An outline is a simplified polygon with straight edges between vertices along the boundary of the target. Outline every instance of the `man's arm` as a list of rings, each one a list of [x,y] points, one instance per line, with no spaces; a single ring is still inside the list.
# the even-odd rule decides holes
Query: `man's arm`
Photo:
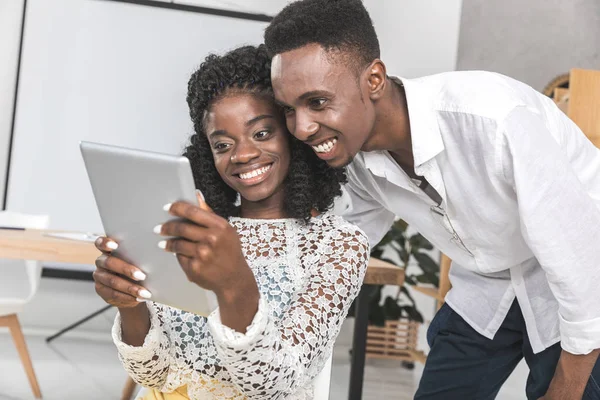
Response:
[[[590,376],[600,353],[600,350],[596,350],[586,355],[574,355],[563,350],[560,357],[555,373],[547,393],[539,400],[550,400],[581,399]]]
[[[564,131],[559,142],[546,127],[540,116],[523,107],[518,107],[508,115],[500,132],[503,136],[504,146],[499,154],[505,180],[513,186],[517,199],[523,236],[545,272],[551,289],[558,302],[562,352],[555,374],[545,399],[580,400],[597,357],[600,345],[600,292],[597,287],[600,280],[600,206],[591,194],[600,192],[600,154],[573,123],[568,120],[562,127]]]

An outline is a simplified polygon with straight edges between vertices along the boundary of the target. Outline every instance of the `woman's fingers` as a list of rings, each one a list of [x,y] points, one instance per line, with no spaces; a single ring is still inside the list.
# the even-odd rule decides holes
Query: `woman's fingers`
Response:
[[[154,233],[164,236],[183,238],[196,242],[202,241],[206,235],[206,228],[200,226],[184,220],[172,220],[161,225],[157,225],[154,229]]]
[[[117,257],[106,254],[103,254],[97,258],[95,264],[99,268],[105,269],[117,274],[122,275],[131,279],[135,281],[142,281],[146,279],[146,274],[136,267],[122,260]]]
[[[109,304],[114,306],[123,308],[134,307],[140,304],[144,299],[140,298],[140,299],[125,293],[119,292],[99,282],[96,282],[95,287],[97,294]]]
[[[105,253],[110,253],[118,248],[118,244],[113,240],[109,238],[102,236],[101,236],[96,239],[95,244],[96,248],[102,252]]]
[[[130,296],[134,300],[138,298],[146,300],[151,298],[151,294],[148,290],[141,286],[109,271],[102,268],[97,268],[93,275],[97,291],[101,288],[104,292],[101,296],[107,301],[115,301],[119,298],[123,298],[118,293]],[[105,290],[102,286],[106,287],[112,290],[112,292]],[[97,287],[99,283],[101,286]]]
[[[168,252],[175,253],[183,255],[187,257],[199,257],[199,247],[197,243],[182,239],[170,239],[166,240],[163,240],[158,243],[158,247]]]
[[[211,213],[215,213],[214,212],[206,202],[204,197],[200,190],[196,189],[196,194],[198,202],[199,207],[204,210]]]
[[[212,211],[208,211],[195,205],[180,201],[172,204],[168,204],[164,207],[171,215],[183,218],[203,227],[211,228],[212,227],[218,227],[227,222],[226,220],[213,213]]]

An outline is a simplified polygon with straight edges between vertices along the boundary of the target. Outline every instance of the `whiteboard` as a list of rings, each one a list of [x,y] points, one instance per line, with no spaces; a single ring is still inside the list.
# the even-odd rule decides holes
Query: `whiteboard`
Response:
[[[94,0],[28,0],[12,157],[8,189],[7,210],[49,215],[52,229],[83,231],[102,233],[102,226],[79,150],[79,140],[95,141],[168,153],[181,153],[192,130],[186,100],[188,78],[208,53],[230,50],[242,44],[260,44],[267,23],[135,5]]]

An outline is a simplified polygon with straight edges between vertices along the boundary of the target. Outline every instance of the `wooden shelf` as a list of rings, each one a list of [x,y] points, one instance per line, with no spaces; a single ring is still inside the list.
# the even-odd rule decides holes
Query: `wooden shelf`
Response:
[[[434,287],[416,286],[411,286],[411,288],[417,291],[435,299],[439,301],[444,301],[444,295],[440,294],[438,289]]]

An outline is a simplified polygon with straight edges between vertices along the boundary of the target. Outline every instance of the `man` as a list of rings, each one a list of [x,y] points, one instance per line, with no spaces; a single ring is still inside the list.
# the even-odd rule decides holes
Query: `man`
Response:
[[[600,152],[552,102],[526,85],[497,74],[482,72],[454,72],[413,80],[389,77],[380,56],[378,40],[369,16],[359,0],[302,0],[286,6],[265,31],[265,42],[272,57],[272,81],[276,98],[285,109],[288,127],[294,136],[312,146],[317,155],[336,168],[348,165],[349,182],[346,189],[351,201],[345,217],[363,227],[373,244],[379,242],[398,214],[453,260],[451,272],[452,291],[427,332],[431,349],[415,399],[492,399],[523,356],[531,369],[526,389],[527,399],[600,399],[600,365],[597,361],[600,344],[600,215]]]

